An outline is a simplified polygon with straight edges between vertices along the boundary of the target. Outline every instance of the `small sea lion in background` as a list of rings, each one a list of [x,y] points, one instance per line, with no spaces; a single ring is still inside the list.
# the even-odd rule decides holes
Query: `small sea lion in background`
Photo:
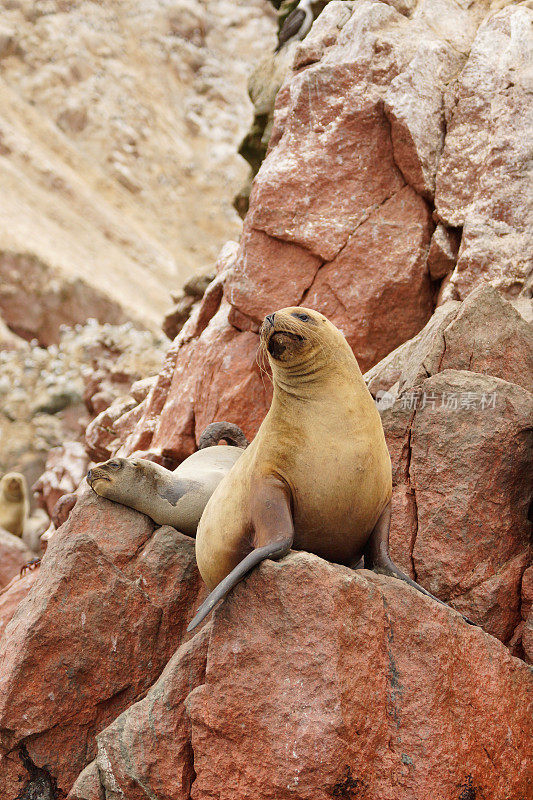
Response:
[[[16,536],[22,537],[25,523],[28,517],[29,511],[28,495],[25,478],[21,473],[11,472],[5,474],[0,481],[0,526]]]
[[[247,441],[239,428],[229,423],[213,423],[204,432],[200,440],[202,448],[183,461],[174,472],[146,459],[129,458],[114,458],[89,470],[86,480],[97,494],[111,500],[125,505],[147,515],[159,525],[169,525],[184,533],[195,537],[197,526],[206,504],[220,482],[228,473],[242,454]],[[242,446],[219,446],[215,443],[222,439],[232,442],[240,442]],[[207,442],[214,442],[208,447]]]
[[[204,511],[197,530],[196,555],[200,573],[211,592],[188,627],[191,631],[245,574],[266,558],[281,558],[293,548],[312,552],[330,561],[354,567],[364,558],[365,567],[403,580],[425,594],[434,597],[397,568],[390,558],[388,545],[392,488],[391,462],[379,413],[364,381],[355,356],[341,332],[319,312],[299,307],[288,307],[266,317],[261,330],[261,345],[268,355],[273,377],[273,397],[271,406],[253,442],[215,490]]]

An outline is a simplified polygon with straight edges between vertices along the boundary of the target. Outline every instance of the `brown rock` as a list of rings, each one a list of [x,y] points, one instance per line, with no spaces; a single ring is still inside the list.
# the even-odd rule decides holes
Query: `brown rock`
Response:
[[[205,682],[191,693],[185,702],[191,719],[195,774],[191,797],[196,800],[217,796],[221,800],[289,800],[326,800],[334,796],[375,799],[489,797],[493,800],[527,797],[532,727],[530,710],[532,679],[529,669],[493,638],[463,622],[459,617],[396,580],[331,565],[309,554],[291,554],[280,563],[265,562],[231,593],[215,616],[209,646]],[[265,596],[270,600],[265,614]]]
[[[181,461],[195,450],[195,443],[207,425],[215,419],[222,419],[239,424],[249,439],[253,438],[270,404],[270,384],[267,377],[263,377],[257,359],[258,337],[250,331],[240,332],[228,324],[229,307],[225,302],[198,339],[193,342],[185,343],[179,347],[165,405],[156,424],[150,448]]]
[[[409,187],[405,187],[368,216],[368,220],[360,225],[337,258],[319,270],[311,286],[303,298],[302,305],[318,309],[343,331],[358,360],[362,370],[366,371],[396,346],[415,335],[424,325],[431,315],[433,308],[432,290],[426,266],[426,259],[432,227],[429,211],[424,201]]]
[[[180,647],[172,657],[159,678],[143,700],[131,706],[97,737],[98,751],[97,762],[107,797],[123,796],[131,800],[145,800],[147,787],[153,797],[188,800],[195,776],[191,743],[191,725],[183,704],[187,695],[204,680],[210,629],[209,624],[190,641]]]
[[[153,522],[129,508],[101,499],[85,487],[68,520],[51,539],[32,591],[17,609],[0,644],[0,741],[2,755],[12,751],[11,762],[19,765],[0,784],[0,795],[15,796],[14,780],[26,780],[28,776],[17,754],[24,747],[35,766],[45,767],[63,792],[68,793],[78,775],[95,755],[95,735],[148,689],[158,676],[183,637],[187,622],[197,604],[200,581],[194,562],[194,541],[165,526],[152,535]]]
[[[452,301],[440,306],[420,333],[391,353],[364,376],[371,392],[375,397],[378,391],[389,391],[396,384],[399,391],[417,386],[427,377],[448,368],[466,370],[495,376],[533,391],[533,329],[515,309],[512,304],[508,302],[491,285],[482,285],[471,293],[462,304]]]
[[[495,378],[463,371],[447,370],[425,380],[414,390],[405,389],[392,408],[383,413],[383,422],[393,462],[393,479],[396,502],[391,533],[393,555],[425,588],[458,608],[504,642],[509,641],[518,622],[520,581],[528,559],[529,525],[527,517],[531,491],[528,478],[532,468],[531,425],[531,394],[520,387]]]
[[[18,575],[21,567],[35,556],[21,539],[0,527],[0,589],[6,586],[14,576]]]
[[[438,172],[435,202],[439,217],[449,226],[464,226],[460,252],[452,282],[463,299],[473,288],[489,280],[511,296],[516,296],[531,283],[532,221],[531,187],[528,173],[531,93],[529,45],[533,10],[523,4],[511,5],[485,20],[479,28],[466,65],[452,89],[448,102],[450,108],[445,145]]]
[[[106,800],[103,788],[100,779],[96,761],[92,761],[80,774],[68,795],[66,800]]]
[[[433,234],[428,255],[427,261],[430,274],[433,280],[438,280],[443,278],[453,270],[457,261],[457,257],[460,241],[460,236],[456,231],[445,228],[440,222]]]
[[[12,617],[21,601],[25,598],[36,579],[38,574],[37,570],[27,571],[21,578],[18,571],[7,585],[0,589],[0,640],[2,637],[5,629]]]
[[[60,498],[75,491],[85,476],[88,468],[89,459],[83,445],[78,442],[68,442],[64,445],[51,450],[46,461],[45,471],[34,485],[32,489],[37,498],[38,505],[46,511],[48,515],[52,517],[54,509]]]

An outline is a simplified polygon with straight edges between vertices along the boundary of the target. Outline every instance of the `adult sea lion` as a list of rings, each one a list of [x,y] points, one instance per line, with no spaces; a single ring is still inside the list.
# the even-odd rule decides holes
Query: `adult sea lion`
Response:
[[[114,458],[89,470],[86,479],[96,493],[108,499],[131,507],[148,516],[159,525],[169,525],[184,533],[194,537],[198,523],[208,500],[220,482],[227,474],[242,454],[247,443],[243,433],[238,427],[229,423],[213,423],[203,432],[200,442],[202,448],[183,461],[173,472],[149,460],[138,458]],[[242,446],[208,446],[208,443],[216,443],[222,439],[232,442],[238,441]]]
[[[24,525],[28,517],[29,509],[28,495],[25,478],[22,474],[14,472],[9,472],[4,475],[0,481],[0,527],[17,536],[22,537],[24,529]]]
[[[426,595],[433,596],[397,568],[390,558],[388,544],[392,488],[391,463],[378,411],[364,381],[355,356],[341,332],[320,313],[306,308],[288,307],[266,317],[261,330],[261,345],[267,352],[273,375],[273,397],[271,407],[255,438],[209,499],[197,529],[196,554],[199,571],[211,592],[188,627],[191,631],[244,575],[265,558],[282,558],[292,548],[310,551],[330,561],[355,567],[363,556],[365,567],[403,580]]]

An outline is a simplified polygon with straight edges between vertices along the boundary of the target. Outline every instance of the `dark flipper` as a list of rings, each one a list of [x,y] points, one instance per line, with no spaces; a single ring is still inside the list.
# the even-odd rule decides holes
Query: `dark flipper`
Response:
[[[389,554],[389,534],[391,514],[390,502],[379,519],[373,531],[365,548],[364,555],[365,567],[378,573],[397,578],[405,582],[423,594],[430,597],[438,603],[450,608],[448,604],[436,597],[409,577],[394,564]],[[463,616],[464,620],[471,625],[477,624]]]
[[[255,547],[216,587],[206,599],[189,625],[187,631],[193,630],[213,608],[251,569],[267,558],[278,559],[287,554],[292,546],[294,533],[291,509],[291,501],[289,489],[283,481],[271,474],[257,477],[252,495],[251,512]]]
[[[257,565],[264,560],[268,558],[274,559],[281,558],[289,552],[292,542],[292,536],[290,540],[279,542],[273,542],[262,547],[257,548],[247,555],[217,586],[208,596],[187,628],[188,632],[192,631],[210,612],[243,577]]]
[[[209,425],[204,431],[200,437],[197,449],[201,450],[210,446],[218,445],[221,440],[225,440],[229,444],[238,447],[246,448],[249,444],[243,432],[237,425],[227,422],[216,422]]]

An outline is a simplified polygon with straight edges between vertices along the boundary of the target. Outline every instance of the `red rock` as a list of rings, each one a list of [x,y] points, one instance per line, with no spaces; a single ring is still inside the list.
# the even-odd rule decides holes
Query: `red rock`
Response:
[[[130,411],[137,409],[138,403],[131,397],[117,399],[107,408],[90,422],[85,431],[85,443],[90,457],[96,462],[101,462],[109,459],[116,450],[120,444],[115,427],[118,420]]]
[[[15,756],[24,744],[35,766],[44,767],[66,794],[79,773],[95,755],[95,735],[145,692],[156,679],[178,645],[198,601],[200,581],[194,562],[194,541],[166,526],[153,533],[153,522],[133,510],[104,500],[85,487],[68,519],[51,540],[31,592],[18,607],[0,644],[0,748],[3,755],[12,750]],[[11,761],[17,765],[15,778],[12,771],[0,782],[0,795],[7,797],[16,795],[12,781],[29,778],[17,756]]]
[[[312,282],[322,262],[320,258],[294,244],[283,242],[252,227],[247,227],[243,234],[240,255],[226,283],[226,296],[232,305],[243,314],[258,323],[262,322],[265,315],[277,309],[291,305],[297,305]]]
[[[405,187],[369,216],[368,220],[360,225],[337,258],[320,269],[310,288],[303,298],[302,305],[318,309],[343,331],[358,360],[362,370],[366,371],[396,346],[418,333],[430,317],[433,309],[433,294],[426,266],[426,259],[432,227],[429,211],[424,201],[409,187]]]
[[[418,335],[395,350],[365,375],[368,387],[374,396],[380,391],[392,390],[393,386],[398,383],[397,391],[417,386],[428,376],[447,368],[462,369],[495,376],[524,387],[533,392],[533,330],[518,312],[491,285],[484,285],[473,291],[461,305],[453,300],[438,308],[432,318]]]
[[[531,427],[531,394],[522,388],[499,379],[463,371],[447,370],[427,379],[414,391],[405,390],[391,409],[383,413],[383,423],[393,462],[395,509],[391,534],[393,555],[430,591],[460,609],[494,635],[506,642],[510,639],[519,617],[519,586],[528,555],[529,527],[527,518],[531,489],[528,478],[532,468]]]
[[[68,442],[60,447],[54,448],[48,454],[44,472],[32,488],[39,506],[45,510],[51,518],[54,513],[54,509],[60,498],[75,491],[84,477],[88,469],[89,459],[83,445],[78,442]]]
[[[215,615],[209,646],[205,681],[185,700],[192,724],[195,778],[191,794],[192,799],[249,800],[326,800],[333,797],[384,799],[486,797],[495,800],[526,797],[530,768],[532,724],[531,705],[532,676],[526,665],[510,656],[500,643],[454,614],[396,580],[331,565],[309,554],[292,554],[280,563],[266,562],[235,589]]]
[[[449,226],[464,226],[459,257],[452,281],[461,298],[465,298],[470,290],[488,280],[513,297],[531,283],[531,225],[533,221],[528,166],[530,159],[528,144],[530,133],[529,113],[530,95],[528,72],[530,68],[529,44],[533,11],[524,4],[511,5],[486,19],[479,28],[466,65],[450,91],[446,140],[438,172],[435,202],[438,215]]]
[[[101,781],[107,793],[126,797],[130,800],[145,800],[147,786],[151,796],[167,800],[188,800],[195,776],[191,743],[191,725],[183,704],[190,691],[204,681],[210,626],[206,626],[190,641],[180,647],[172,657],[159,678],[143,700],[131,706],[97,737],[98,749],[97,763]]]
[[[11,619],[20,602],[25,598],[36,579],[39,570],[28,571],[21,577],[18,572],[11,580],[11,581],[0,590],[0,640],[3,635],[5,628]]]
[[[270,404],[270,384],[267,377],[263,377],[257,359],[258,336],[250,332],[240,332],[228,324],[229,305],[224,303],[197,340],[183,344],[179,349],[165,405],[156,424],[150,449],[171,456],[181,461],[195,450],[195,443],[207,425],[215,419],[234,422],[241,427],[249,439],[253,438]]]
[[[20,538],[1,528],[0,529],[0,589],[6,586],[11,580],[11,579],[19,574],[21,567],[35,556],[28,548]]]

